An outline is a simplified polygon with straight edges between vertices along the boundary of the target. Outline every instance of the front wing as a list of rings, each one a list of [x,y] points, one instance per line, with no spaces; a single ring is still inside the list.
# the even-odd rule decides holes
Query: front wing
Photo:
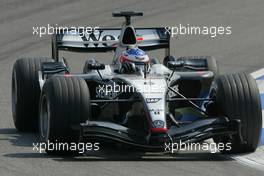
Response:
[[[238,135],[241,141],[243,141],[241,134],[241,125],[240,120],[233,120],[229,121],[226,117],[218,117],[216,118],[210,118],[199,120],[187,125],[180,127],[173,127],[168,130],[167,133],[153,133],[147,135],[144,131],[140,131],[128,128],[121,125],[109,122],[91,121],[81,124],[80,135],[80,141],[98,140],[103,141],[107,141],[125,144],[138,148],[149,150],[160,150],[164,149],[164,144],[169,142],[174,143],[178,143],[182,142],[187,143],[191,143],[200,142],[210,138],[220,136],[227,135],[231,136],[234,135]]]

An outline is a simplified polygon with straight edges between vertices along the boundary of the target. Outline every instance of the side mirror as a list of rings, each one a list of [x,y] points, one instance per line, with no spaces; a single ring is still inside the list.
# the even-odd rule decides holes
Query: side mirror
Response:
[[[101,70],[105,69],[105,65],[101,63],[89,63],[87,66],[88,69],[95,70]]]
[[[184,66],[184,62],[182,61],[169,61],[167,62],[167,66],[170,70],[171,69],[179,68]]]

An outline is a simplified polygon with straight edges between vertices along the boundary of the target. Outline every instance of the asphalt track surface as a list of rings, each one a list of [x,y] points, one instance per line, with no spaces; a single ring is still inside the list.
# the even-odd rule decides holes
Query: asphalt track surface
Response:
[[[232,26],[232,35],[213,38],[206,36],[184,36],[172,40],[172,53],[177,56],[192,55],[210,55],[215,56],[219,63],[221,73],[242,71],[251,72],[264,67],[263,50],[264,34],[263,36],[264,21],[263,14],[264,0],[223,0],[219,1],[215,0],[150,0],[146,1],[110,0],[78,0],[74,1],[70,0],[0,0],[0,6],[0,175],[65,175],[90,175],[94,176],[99,175],[158,175],[227,175],[234,176],[264,175],[262,171],[243,165],[236,161],[220,155],[194,151],[186,152],[175,155],[147,154],[142,157],[136,153],[122,151],[113,149],[75,158],[52,157],[32,150],[32,142],[37,142],[39,137],[35,134],[19,133],[14,129],[11,113],[11,69],[14,62],[17,58],[28,56],[50,56],[50,36],[41,37],[32,35],[32,27],[50,24],[85,26],[116,27],[120,26],[121,19],[115,19],[111,18],[111,12],[127,9],[145,12],[145,16],[134,20],[136,26],[146,27],[185,24],[213,26],[228,25]],[[85,58],[95,57],[106,63],[110,63],[111,55],[102,55],[92,54],[86,55],[65,53],[65,57],[70,58],[73,70],[79,70]],[[156,55],[161,59],[161,54]]]

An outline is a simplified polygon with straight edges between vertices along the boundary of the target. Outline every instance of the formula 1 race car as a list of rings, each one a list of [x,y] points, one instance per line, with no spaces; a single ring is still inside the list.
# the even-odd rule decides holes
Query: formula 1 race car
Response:
[[[101,28],[87,35],[81,28],[74,32],[73,29],[57,31],[52,38],[52,58],[23,58],[16,61],[13,68],[12,81],[12,110],[15,127],[20,131],[35,131],[38,127],[42,142],[56,142],[73,143],[93,141],[116,143],[151,151],[164,150],[164,143],[169,142],[177,143],[182,142],[190,143],[201,142],[212,137],[216,143],[231,143],[231,150],[225,149],[221,152],[233,153],[254,152],[258,145],[262,122],[262,115],[259,92],[255,80],[249,75],[245,73],[239,73],[219,75],[216,60],[212,57],[205,56],[177,57],[170,56],[170,33],[163,28],[134,28],[131,24],[131,16],[142,16],[144,13],[127,11],[113,14],[114,17],[125,17],[125,22],[121,28]],[[111,65],[106,65],[95,59],[88,59],[85,63],[82,74],[71,74],[66,59],[59,57],[59,50],[78,52],[101,52],[114,51],[113,61]],[[165,49],[165,59],[150,58],[145,52],[157,49]],[[55,150],[45,150],[49,153],[71,152]]]

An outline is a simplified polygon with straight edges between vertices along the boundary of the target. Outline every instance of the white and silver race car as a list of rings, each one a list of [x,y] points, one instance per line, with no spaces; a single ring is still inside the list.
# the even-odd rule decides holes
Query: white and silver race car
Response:
[[[222,151],[232,153],[253,152],[258,146],[262,121],[261,112],[260,97],[255,80],[249,75],[245,73],[239,73],[224,75],[219,75],[216,61],[213,57],[203,56],[180,57],[176,58],[170,55],[170,33],[164,28],[134,28],[131,24],[131,16],[143,16],[142,12],[127,12],[113,13],[113,17],[125,17],[125,22],[121,28],[102,28],[89,34],[81,29],[76,31],[68,30],[57,31],[52,38],[52,58],[24,58],[17,60],[14,65],[12,79],[12,108],[14,123],[17,129],[21,131],[31,131],[38,128],[42,142],[55,142],[74,143],[94,141],[119,143],[146,150],[157,151],[164,150],[164,143],[195,142],[200,142],[210,138],[214,139],[216,143],[231,143],[231,149]],[[114,51],[113,61],[111,65],[106,65],[94,59],[87,59],[81,74],[71,74],[67,65],[66,59],[59,57],[59,50],[78,52],[101,52]],[[150,58],[146,52],[157,49],[165,49],[165,59]],[[49,153],[66,153],[71,151],[61,151],[55,150],[45,150]],[[158,60],[163,60],[162,64]]]

